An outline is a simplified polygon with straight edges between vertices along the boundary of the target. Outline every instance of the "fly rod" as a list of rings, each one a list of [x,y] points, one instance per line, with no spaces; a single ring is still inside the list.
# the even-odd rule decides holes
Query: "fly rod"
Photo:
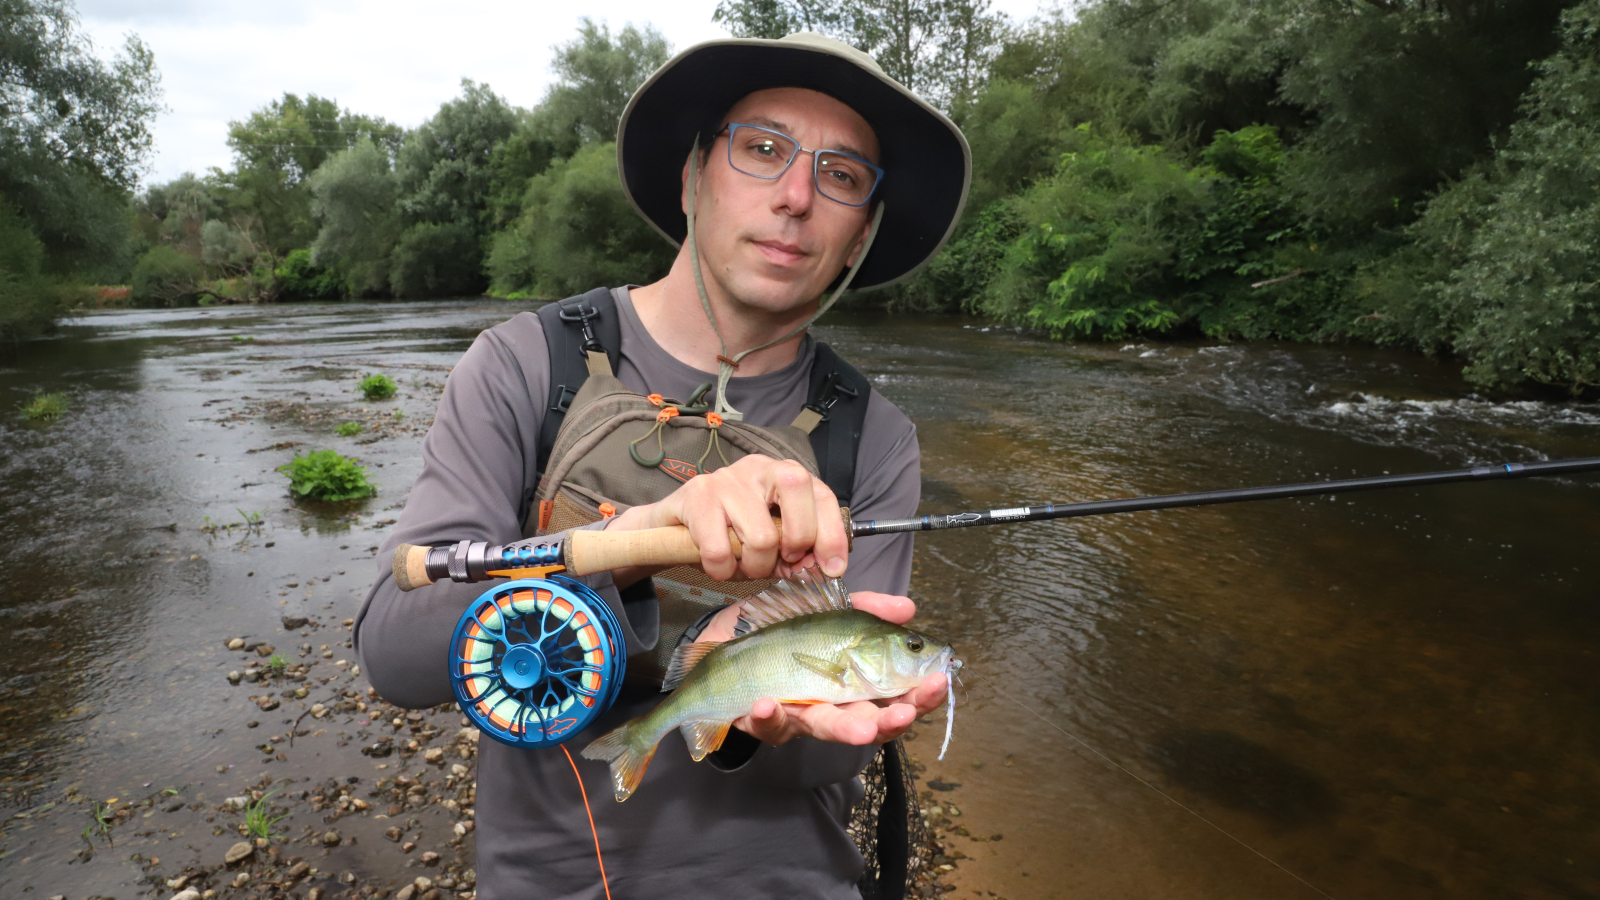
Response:
[[[699,552],[685,526],[673,526],[639,531],[571,531],[563,538],[536,538],[504,545],[467,541],[434,547],[403,544],[396,548],[391,569],[398,587],[406,591],[439,581],[478,582],[501,577],[540,577],[560,569],[574,575],[585,575],[627,566],[692,564],[699,562]],[[851,521],[845,511],[851,538],[904,532],[925,531],[1233,503],[1473,481],[1489,481],[1569,474],[1600,470],[1600,457],[1527,463],[1511,463],[1456,470],[1107,500],[996,509],[898,519]],[[731,547],[736,557],[742,552],[740,541],[730,528]]]

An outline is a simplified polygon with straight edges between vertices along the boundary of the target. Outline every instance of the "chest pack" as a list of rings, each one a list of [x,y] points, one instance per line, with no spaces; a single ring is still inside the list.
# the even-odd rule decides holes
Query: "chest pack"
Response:
[[[870,388],[867,378],[818,340],[805,403],[790,425],[763,427],[718,417],[704,400],[709,382],[686,399],[639,395],[614,376],[620,362],[620,318],[614,292],[601,288],[539,308],[551,366],[550,389],[538,446],[539,483],[523,516],[525,538],[584,525],[666,497],[696,474],[712,471],[751,454],[796,461],[830,486],[842,506],[848,507]],[[660,603],[660,637],[649,659],[629,659],[628,682],[658,685],[680,639],[705,613],[771,587],[773,579],[715,582],[693,567],[675,567],[652,578]]]

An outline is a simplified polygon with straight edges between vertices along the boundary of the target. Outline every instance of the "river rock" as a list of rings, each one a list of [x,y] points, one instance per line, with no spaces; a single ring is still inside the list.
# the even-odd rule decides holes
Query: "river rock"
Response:
[[[282,618],[282,624],[285,629],[289,631],[297,630],[307,625],[309,621],[308,617],[284,615]]]
[[[394,842],[399,842],[402,836],[402,831],[397,827],[391,826],[384,831],[385,837]]]
[[[412,900],[416,893],[415,885],[407,884],[398,890],[394,896],[395,900]]]
[[[341,840],[340,835],[335,831],[328,831],[322,835],[321,839],[323,844],[327,846],[333,846],[339,844]]]
[[[245,886],[250,880],[250,874],[244,871],[240,871],[231,882],[231,886],[237,889]]]
[[[424,752],[424,758],[427,763],[434,764],[442,764],[444,753],[443,749],[439,748],[430,748]]]
[[[228,650],[236,651],[244,648],[246,642],[241,638],[233,638],[228,641],[226,645]]]
[[[263,643],[257,646],[255,650],[259,657],[269,657],[274,653],[274,648],[272,645]]]
[[[322,703],[316,703],[311,708],[312,717],[320,719],[328,715],[328,709]]]
[[[309,693],[308,689],[304,687],[294,689],[293,693],[297,699],[304,699]]]
[[[308,872],[310,868],[309,863],[302,861],[295,864],[286,872],[286,876],[292,879],[296,879],[302,876]]]
[[[242,673],[236,670],[228,673],[226,677],[231,684],[237,685],[242,681],[243,677]]]
[[[418,892],[425,892],[434,888],[434,884],[433,880],[425,876],[420,876],[414,879],[413,884]]]
[[[171,900],[200,900],[200,892],[192,888],[181,891],[173,896]]]
[[[262,711],[271,711],[276,709],[280,706],[280,702],[274,698],[263,698],[256,703]]]
[[[307,900],[322,900],[324,893],[323,887],[312,887],[307,895]]]
[[[433,851],[423,852],[420,858],[421,862],[426,866],[433,867],[438,865],[441,858],[439,854]]]
[[[225,864],[234,865],[250,858],[255,852],[255,846],[249,841],[240,841],[232,846],[225,855]]]

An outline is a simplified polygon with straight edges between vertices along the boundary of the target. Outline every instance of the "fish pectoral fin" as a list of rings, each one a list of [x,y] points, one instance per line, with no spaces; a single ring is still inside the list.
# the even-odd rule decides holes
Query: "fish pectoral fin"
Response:
[[[697,641],[679,646],[673,654],[663,679],[662,690],[664,692],[676,689],[690,672],[711,652],[720,646],[722,642],[706,641]]]
[[[709,754],[718,750],[724,741],[731,727],[731,722],[696,721],[685,723],[679,728],[695,762],[701,761]]]
[[[837,683],[841,686],[846,686],[846,676],[849,671],[847,667],[837,662],[831,662],[812,655],[796,652],[793,656],[797,663]]]

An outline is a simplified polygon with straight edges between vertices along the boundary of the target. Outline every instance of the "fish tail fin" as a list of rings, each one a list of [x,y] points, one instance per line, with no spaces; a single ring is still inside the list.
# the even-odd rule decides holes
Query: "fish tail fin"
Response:
[[[609,762],[613,782],[615,799],[619,802],[625,801],[637,789],[656,750],[656,744],[641,748],[637,727],[630,722],[598,738],[583,749],[580,754],[587,759]]]

